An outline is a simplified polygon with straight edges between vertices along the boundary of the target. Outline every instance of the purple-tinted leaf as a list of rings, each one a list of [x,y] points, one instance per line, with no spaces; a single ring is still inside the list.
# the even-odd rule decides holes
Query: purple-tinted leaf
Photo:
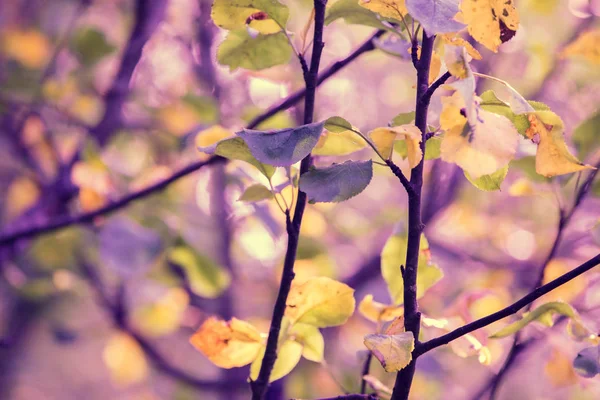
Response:
[[[317,143],[324,127],[323,121],[294,128],[288,128],[279,130],[261,131],[251,130],[245,129],[236,133],[239,136],[245,141],[254,157],[259,161],[263,163],[278,166],[289,166],[296,163],[304,158],[310,153]]]
[[[372,161],[356,162],[350,161],[340,164],[335,164],[329,167],[319,169],[315,168],[300,176],[300,190],[306,192],[310,202],[339,202],[347,200],[355,196],[364,190],[370,182],[373,174]]]
[[[411,16],[416,20],[420,22],[428,36],[430,36],[441,33],[457,32],[467,26],[453,19],[459,9],[459,0],[406,0],[406,6]]]

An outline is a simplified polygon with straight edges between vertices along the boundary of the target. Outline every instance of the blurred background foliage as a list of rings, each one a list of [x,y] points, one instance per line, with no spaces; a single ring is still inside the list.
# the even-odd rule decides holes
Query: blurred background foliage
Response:
[[[234,162],[207,166],[113,213],[48,234],[1,245],[0,254],[0,399],[228,399],[248,397],[247,368],[221,372],[192,348],[187,339],[207,316],[240,317],[267,331],[286,243],[283,217],[273,202],[238,202],[245,187],[262,178],[250,165]],[[297,61],[261,71],[230,71],[215,62],[215,50],[224,35],[210,20],[210,0],[13,0],[0,3],[0,232],[7,233],[97,209],[166,179],[179,169],[206,157],[195,150],[194,135],[218,123],[235,131],[303,85]],[[532,157],[516,161],[499,191],[481,192],[468,183],[460,170],[439,160],[428,162],[423,213],[431,254],[445,275],[420,301],[426,315],[474,320],[505,306],[529,290],[556,238],[559,209],[572,203],[578,174],[548,180],[533,173]],[[597,116],[581,128],[597,139],[600,69],[587,59],[558,57],[562,48],[597,24],[600,2],[581,0],[521,0],[516,2],[523,22],[516,36],[495,54],[480,48],[484,60],[472,62],[474,70],[506,79],[527,98],[545,102],[566,121],[567,143],[580,123]],[[382,303],[391,303],[378,263],[385,242],[406,217],[406,199],[390,171],[376,167],[372,185],[358,197],[339,205],[309,205],[302,228],[296,278],[325,275],[355,287],[357,301],[369,294]],[[414,110],[414,71],[410,62],[378,50],[367,52],[318,88],[316,121],[340,114],[364,131],[388,123],[396,114]],[[582,345],[571,340],[564,329],[531,327],[524,334],[536,341],[519,360],[499,394],[501,399],[599,399],[600,383],[575,375],[571,361]],[[271,396],[312,398],[336,395],[342,388],[357,392],[364,356],[363,336],[376,327],[357,312],[344,327],[325,329],[327,366],[303,360],[294,372],[274,385]],[[486,340],[486,336],[505,324],[499,322],[474,335],[490,349],[490,365],[480,365],[475,356],[462,358],[443,348],[421,359],[412,392],[413,399],[469,399],[502,363],[512,340]],[[600,187],[598,183],[572,219],[543,277],[547,282],[598,252],[600,240],[598,217]],[[599,331],[600,278],[593,270],[541,299],[570,301],[593,330]],[[373,28],[336,20],[325,28],[324,67],[344,57],[373,33]],[[311,12],[311,1],[282,1],[291,8],[288,30],[299,34]],[[300,106],[281,112],[259,125],[262,129],[294,126],[303,113]],[[575,148],[580,159],[592,164],[598,158],[586,142]],[[374,364],[372,374],[391,386],[393,377]],[[441,110],[440,97],[435,95],[429,112],[434,121]],[[482,80],[477,92],[497,87]],[[522,148],[522,155],[533,154],[534,149]]]

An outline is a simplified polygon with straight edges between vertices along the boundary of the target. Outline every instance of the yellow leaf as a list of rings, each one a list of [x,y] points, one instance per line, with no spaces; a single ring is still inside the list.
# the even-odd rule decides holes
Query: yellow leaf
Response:
[[[248,364],[255,360],[263,346],[262,337],[256,328],[247,322],[233,318],[228,322],[219,319],[215,317],[209,317],[198,330],[190,339],[190,343],[216,365],[222,368],[227,368],[240,367]]]
[[[50,43],[46,36],[39,31],[31,30],[9,29],[1,34],[2,51],[10,58],[16,60],[26,67],[32,69],[39,69],[46,65],[51,54]]]
[[[410,168],[413,168],[421,162],[422,158],[422,153],[420,145],[422,137],[421,131],[414,124],[408,124],[392,127],[385,127],[377,128],[369,132],[369,135],[375,146],[385,159],[390,159],[393,149],[395,140],[405,140],[407,148],[407,152]]]
[[[436,79],[439,75],[441,68],[442,64],[440,56],[434,50],[432,54],[430,65],[429,78],[429,84],[432,84]],[[419,46],[417,50],[417,58],[420,59],[421,51],[421,47]]]
[[[402,20],[404,16],[408,14],[405,4],[405,0],[359,0],[359,4],[363,7],[368,9],[380,15],[385,18],[389,18],[394,19],[398,21]]]
[[[365,336],[364,341],[365,345],[380,362],[386,372],[393,372],[401,370],[409,364],[412,359],[412,352],[414,349],[414,337],[412,332],[404,332],[394,335],[370,334]]]
[[[514,35],[519,25],[519,15],[511,0],[463,0],[460,5],[460,9],[462,13],[462,22],[468,25],[468,32],[475,40],[494,52],[497,52],[499,45],[511,39]]]
[[[6,221],[12,220],[13,218],[17,217],[34,205],[39,199],[41,192],[37,184],[31,179],[25,176],[21,176],[14,179],[10,184],[5,194],[4,217]]]
[[[359,304],[358,309],[363,316],[371,321],[375,322],[390,321],[403,314],[403,308],[391,305],[388,305],[374,301],[372,295],[368,293]]]
[[[464,47],[459,47],[446,45],[445,47],[444,60],[447,68],[451,75],[459,79],[465,79],[471,74],[470,69],[467,58],[466,51]]]
[[[333,156],[339,156],[351,154],[364,148],[368,144],[354,132],[350,130],[346,130],[338,133],[334,132],[324,131],[312,152],[314,155]]]
[[[472,57],[477,60],[481,60],[482,58],[481,54],[466,40],[461,37],[456,33],[448,33],[446,34],[438,35],[446,44],[454,46],[459,46],[464,47],[468,54]]]
[[[452,96],[445,96],[441,98],[442,104],[442,111],[440,115],[440,127],[444,130],[448,130],[458,126],[463,127],[467,122],[466,116],[461,113],[461,109],[465,109],[465,103],[462,97],[458,91],[455,91]]]
[[[600,27],[583,33],[573,42],[566,47],[560,54],[561,58],[572,57],[581,57],[594,64],[600,64]]]
[[[211,151],[204,150],[215,147],[218,142],[222,140],[233,136],[233,133],[219,125],[216,125],[201,131],[196,135],[195,140],[195,145],[199,151],[211,154],[214,153],[214,149]]]
[[[300,322],[320,327],[327,327],[340,325],[346,322],[349,317],[353,314],[355,306],[355,302],[353,294],[354,290],[346,285],[326,277],[313,277],[302,283],[293,282],[287,301],[285,315],[291,320],[292,324]]]
[[[456,164],[469,174],[472,179],[476,179],[484,175],[489,175],[505,167],[514,158],[518,143],[518,133],[511,121],[503,116],[483,110],[479,105],[479,101],[469,90],[469,80],[463,80],[454,83],[455,87],[464,82],[460,91],[465,105],[464,109],[459,108],[461,102],[455,97],[456,93],[448,100],[442,100],[444,108],[440,117],[441,126],[448,128],[443,138],[440,151],[442,160]],[[461,124],[464,119],[461,114],[461,110],[465,110],[469,124]]]
[[[311,325],[300,323],[295,323],[290,329],[288,335],[294,340],[303,345],[302,356],[307,359],[316,362],[321,362],[324,358],[324,339],[320,331],[317,327]]]
[[[582,163],[574,156],[570,152],[564,140],[563,133],[564,125],[561,119],[554,113],[550,111],[538,111],[527,115],[530,125],[526,132],[528,137],[538,143],[538,147],[536,157],[536,172],[541,175],[548,177],[576,172],[587,169],[593,169],[593,167]]]
[[[276,1],[272,0],[216,0],[213,5],[211,16],[216,25],[222,28],[230,30],[236,30],[243,29],[247,26],[261,33],[266,34],[277,33],[282,29],[279,25],[285,26],[289,15],[288,7]]]
[[[275,381],[289,374],[298,363],[302,355],[303,350],[303,346],[299,343],[293,340],[287,340],[279,346],[277,353],[277,358],[273,367],[269,380],[269,382]],[[250,379],[256,380],[258,377],[265,351],[265,347],[263,345],[258,356],[251,365],[250,374]]]
[[[189,296],[182,288],[173,288],[153,304],[141,307],[133,312],[133,322],[140,331],[148,336],[161,336],[169,334],[179,329],[182,320],[189,301]]]
[[[128,385],[138,383],[142,381],[148,376],[149,368],[143,351],[135,339],[128,334],[123,332],[119,332],[111,337],[105,347],[103,353],[103,359],[110,372],[112,378],[117,384],[124,385]]]
[[[167,130],[177,136],[183,136],[200,123],[201,117],[197,111],[191,106],[182,102],[170,105],[160,110],[158,114],[158,118],[164,127]]]

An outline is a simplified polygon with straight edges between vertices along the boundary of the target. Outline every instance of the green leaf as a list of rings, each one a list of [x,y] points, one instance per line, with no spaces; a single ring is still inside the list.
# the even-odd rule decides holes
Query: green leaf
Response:
[[[504,116],[512,122],[519,133],[524,136],[527,129],[529,128],[530,124],[525,114],[517,114],[512,110],[510,105],[504,102],[497,97],[494,91],[489,90],[480,95],[482,101],[480,105],[484,110]],[[551,109],[543,103],[535,101],[528,101],[527,103],[536,111],[546,111]]]
[[[414,337],[412,332],[404,332],[395,335],[373,334],[366,335],[364,339],[364,344],[380,362],[386,372],[396,372],[406,367],[412,359],[412,352],[414,349]]]
[[[292,50],[284,32],[280,32],[266,35],[260,34],[254,38],[245,30],[239,31],[230,31],[225,39],[220,45],[217,52],[217,58],[219,63],[230,67],[230,71],[233,71],[240,67],[251,70],[262,70],[273,66],[287,63],[292,55]]]
[[[323,129],[323,122],[318,122],[297,127],[278,130],[260,131],[244,129],[236,134],[245,141],[254,157],[261,162],[277,166],[290,166],[300,161],[310,153],[317,143]]]
[[[341,133],[350,130],[354,129],[351,123],[347,121],[347,120],[343,118],[338,116],[334,116],[327,119],[324,123],[324,128],[330,132],[337,133]]]
[[[269,380],[271,382],[278,380],[290,373],[299,362],[303,351],[303,346],[298,342],[291,340],[287,340],[279,346],[277,353],[277,358],[273,367]],[[258,377],[264,356],[265,350],[264,346],[259,353],[258,356],[251,365],[250,372],[250,379],[256,380]]]
[[[406,113],[401,113],[395,116],[390,123],[390,126],[395,127],[393,126],[397,126],[414,123],[415,119],[415,113],[416,112],[413,111]]]
[[[383,277],[387,284],[390,295],[394,304],[403,304],[404,284],[400,269],[400,265],[405,265],[407,252],[407,233],[392,235],[388,240],[385,245],[381,255],[381,268]],[[419,298],[423,296],[427,290],[440,280],[443,276],[443,271],[435,264],[430,261],[430,254],[429,245],[424,235],[421,235],[420,249],[417,279],[417,297]]]
[[[577,355],[573,362],[573,366],[576,372],[583,377],[588,378],[592,378],[600,373],[600,347],[596,346],[583,349]]]
[[[575,130],[573,134],[573,141],[577,149],[579,158],[584,159],[589,155],[595,152],[600,146],[600,111],[599,111],[579,125]]]
[[[508,172],[509,167],[508,165],[503,168],[493,173],[488,175],[484,175],[478,178],[474,179],[469,175],[467,171],[463,171],[465,176],[470,183],[477,188],[483,191],[493,191],[500,190],[501,185],[505,178]]]
[[[216,298],[230,285],[231,279],[229,272],[217,264],[209,258],[196,252],[188,246],[177,246],[169,251],[168,258],[170,262],[175,264],[182,268],[185,273],[190,285],[191,290],[196,294],[202,297],[209,298]]]
[[[359,136],[354,132],[349,130],[345,130],[339,133],[326,132],[322,134],[321,138],[313,150],[313,155],[330,156],[341,156],[351,154],[357,151],[361,150],[367,146],[367,143]]]
[[[530,323],[536,321],[546,324],[548,326],[553,326],[552,317],[554,314],[558,314],[575,319],[579,317],[573,308],[569,304],[561,302],[549,302],[538,307],[534,310],[523,315],[522,319],[505,327],[491,336],[489,338],[501,338],[509,336],[517,332],[522,329]]]
[[[84,66],[89,67],[93,66],[103,58],[116,50],[116,47],[107,41],[103,32],[93,28],[84,28],[77,31],[73,36],[70,43],[70,48],[78,59]]]
[[[353,313],[355,307],[354,290],[345,284],[326,277],[313,277],[301,283],[293,282],[286,304],[285,314],[290,320],[292,324],[303,323],[319,327],[329,327],[344,324]]]
[[[251,202],[250,203],[268,199],[272,199],[274,196],[270,189],[261,184],[254,184],[245,189],[243,193],[237,201]]]
[[[339,0],[330,7],[328,8],[325,23],[327,25],[338,19],[343,18],[346,23],[369,26],[374,28],[388,30],[392,30],[391,26],[383,23],[375,13],[359,5],[358,0]]]
[[[238,30],[245,29],[247,25],[263,33],[273,33],[273,30],[278,31],[285,27],[289,16],[289,8],[276,0],[215,0],[212,7],[211,16],[216,25],[222,28],[230,30]],[[252,20],[251,16],[255,15],[262,11],[268,15],[260,19]]]
[[[425,160],[432,160],[440,158],[441,154],[441,145],[443,136],[433,136],[427,140],[425,147]],[[406,141],[402,140],[394,141],[394,151],[400,155],[404,159],[406,159],[408,155],[408,151]]]
[[[220,141],[215,147],[214,151],[208,154],[215,154],[231,160],[238,160],[247,162],[255,167],[265,175],[269,179],[273,176],[275,169],[273,166],[261,163],[253,156],[248,146],[242,138],[237,137]]]
[[[302,356],[311,361],[318,362],[322,362],[324,358],[324,339],[319,329],[312,325],[300,323],[296,323],[290,329],[289,334],[294,340],[303,345]]]
[[[361,162],[347,161],[341,164],[335,164],[329,167],[319,169],[315,168],[301,175],[299,183],[300,190],[307,194],[310,202],[339,202],[347,200],[361,193],[368,185],[372,178],[373,172],[372,161]]]

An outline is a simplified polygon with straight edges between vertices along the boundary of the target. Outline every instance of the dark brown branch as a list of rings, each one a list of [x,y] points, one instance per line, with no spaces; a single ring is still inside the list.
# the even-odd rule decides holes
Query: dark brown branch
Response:
[[[411,172],[410,185],[414,191],[408,195],[408,236],[406,266],[402,274],[404,282],[404,304],[405,330],[412,333],[417,341],[420,329],[420,314],[417,301],[417,274],[421,234],[424,228],[421,218],[421,196],[423,181],[424,158],[418,164]],[[435,36],[429,37],[423,33],[420,59],[415,61],[417,72],[417,84],[415,124],[422,132],[421,151],[425,155],[425,136],[427,132],[427,115],[430,97],[424,98],[428,90],[429,73]],[[414,356],[408,366],[398,372],[391,399],[396,400],[407,400],[415,371],[417,357]],[[413,53],[416,59],[415,46],[413,42]]]
[[[386,32],[383,30],[379,30],[349,55],[345,58],[336,62],[324,70],[317,80],[317,86],[319,85],[356,59],[362,54],[375,49],[373,42],[373,40],[381,36]],[[280,103],[254,119],[250,122],[248,128],[251,129],[257,126],[279,112],[288,109],[300,101],[306,95],[306,88],[299,90],[289,96]]]
[[[142,50],[164,17],[167,0],[137,0],[135,4],[135,25],[126,45],[118,72],[114,79],[110,88],[104,97],[105,110],[102,119],[91,131],[92,135],[96,137],[101,145],[105,145],[122,123],[123,115],[122,110],[130,92],[129,85],[134,71],[142,55]]]
[[[33,227],[15,232],[11,234],[0,236],[0,246],[9,245],[19,240],[45,234],[65,228],[69,226],[87,223],[91,222],[97,217],[112,213],[127,206],[134,201],[142,199],[163,189],[179,179],[208,165],[223,161],[224,159],[220,157],[212,157],[206,161],[196,162],[178,171],[166,179],[146,188],[130,194],[120,200],[98,209],[87,213],[60,218],[46,225]]]
[[[377,396],[373,394],[346,394],[348,395],[343,395],[335,397],[323,398],[317,400],[378,400]],[[295,399],[298,400],[300,399]]]
[[[367,382],[364,378],[364,376],[369,374],[372,358],[372,353],[368,351],[367,357],[363,366],[361,377],[361,389],[360,393],[365,395],[367,387]]]
[[[92,219],[107,212],[111,212],[126,205],[131,201],[130,197],[135,197],[134,200],[143,197],[133,194],[113,204],[91,213],[74,216],[61,218],[46,225],[32,227],[11,233],[5,233],[0,236],[0,246],[8,245],[12,244],[21,239],[28,238],[62,229],[74,224],[91,221],[90,214]],[[346,66],[362,54],[375,48],[372,42],[373,39],[382,35],[385,31],[377,31],[372,37],[355,50],[347,57],[342,60],[338,61],[324,71],[317,80],[317,86]],[[256,128],[261,123],[279,112],[292,106],[304,97],[306,93],[305,88],[291,95],[281,103],[268,110],[250,122],[246,128],[250,129]],[[204,163],[196,162],[183,169],[179,172],[154,186],[160,186],[159,190],[180,178],[194,172],[206,164]],[[205,162],[210,163],[216,161],[216,156]],[[153,192],[144,191],[144,196]],[[114,208],[115,205],[120,207]]]
[[[391,170],[397,178],[398,178],[410,197],[415,195],[415,190],[413,186],[409,180],[406,177],[400,168],[391,160],[386,160],[386,163]]]
[[[489,325],[506,317],[514,314],[542,296],[563,285],[580,275],[600,264],[600,253],[594,257],[572,270],[531,292],[516,302],[505,308],[499,311],[458,328],[446,334],[439,337],[417,345],[413,353],[413,357],[417,357],[438,347],[442,346],[467,334]]]
[[[263,400],[268,387],[270,375],[277,358],[277,351],[278,341],[281,324],[285,311],[287,299],[295,275],[294,268],[302,219],[307,201],[307,195],[299,189],[296,205],[294,210],[293,221],[290,217],[289,210],[286,211],[286,225],[288,236],[288,241],[283,270],[278,295],[274,307],[265,351],[257,381],[251,382],[252,400]],[[309,70],[304,72],[304,76],[306,91],[304,109],[304,124],[312,123],[315,106],[316,89],[318,84],[318,72],[324,45],[323,38],[324,23],[327,0],[314,0],[314,30],[312,56]],[[302,160],[300,168],[300,175],[307,172],[312,164],[312,158],[310,154]]]
[[[432,84],[426,91],[421,98],[420,102],[425,102],[429,103],[432,96],[438,88],[442,85],[452,76],[449,72],[445,72],[442,76],[432,83]]]

